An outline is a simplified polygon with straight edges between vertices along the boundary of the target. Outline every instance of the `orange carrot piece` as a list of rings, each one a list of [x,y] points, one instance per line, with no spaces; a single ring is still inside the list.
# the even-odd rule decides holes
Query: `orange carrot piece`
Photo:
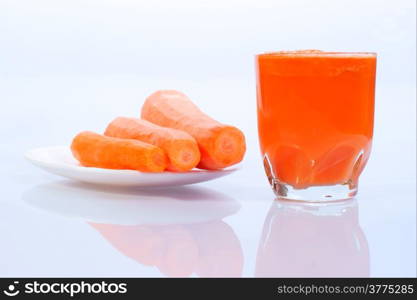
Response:
[[[112,169],[131,169],[146,172],[162,172],[167,166],[167,157],[163,150],[156,146],[135,140],[109,137],[92,132],[85,131],[78,134],[73,140],[71,145],[71,149],[74,156],[83,166],[90,167],[96,167]]]
[[[186,132],[170,128],[159,126],[145,120],[135,118],[119,117],[111,122],[107,127],[104,134],[112,137],[133,139],[145,142],[159,147],[165,151],[169,159],[168,170],[173,171],[188,171],[196,167],[200,160],[200,152],[197,143],[193,137]]]
[[[200,149],[201,155],[201,160],[197,167],[204,169],[217,169],[226,167],[240,162],[243,158],[246,148],[244,135],[240,130],[232,126],[222,124],[211,118],[200,110],[186,95],[178,91],[172,90],[161,90],[150,95],[146,100],[142,108],[141,114],[142,118],[159,125],[185,131],[195,138]]]

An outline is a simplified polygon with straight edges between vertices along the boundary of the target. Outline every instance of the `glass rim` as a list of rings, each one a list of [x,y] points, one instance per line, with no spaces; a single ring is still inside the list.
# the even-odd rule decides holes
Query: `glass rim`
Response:
[[[357,57],[361,58],[366,57],[377,57],[377,52],[372,52],[360,51],[358,52],[354,51],[350,52],[346,51],[331,51],[309,50],[296,50],[290,51],[273,51],[257,54],[254,56],[258,58],[261,57],[314,57],[345,58]]]

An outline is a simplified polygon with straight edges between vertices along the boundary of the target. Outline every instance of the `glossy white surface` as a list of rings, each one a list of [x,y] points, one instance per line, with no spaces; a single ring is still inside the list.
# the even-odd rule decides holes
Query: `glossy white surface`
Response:
[[[130,170],[118,170],[88,167],[82,167],[73,156],[68,146],[53,146],[33,149],[26,152],[25,157],[33,164],[51,173],[78,181],[95,184],[130,187],[159,187],[178,186],[197,183],[211,180],[228,175],[237,170],[237,166],[231,167],[226,169],[213,171],[196,169],[188,172],[175,172],[147,173]]]
[[[281,1],[211,1],[201,4],[196,1],[160,1],[142,2],[126,0],[56,1],[7,1],[0,1],[0,57],[0,134],[1,138],[0,199],[0,276],[369,276],[416,276],[416,172],[415,1],[311,1],[303,0]],[[319,207],[275,201],[264,174],[257,141],[255,91],[253,55],[264,51],[307,48],[341,51],[376,51],[378,56],[374,143],[370,161],[360,179],[359,194],[354,201]],[[242,169],[226,177],[190,186],[161,189],[99,188],[62,179],[32,166],[23,156],[28,149],[53,145],[68,145],[75,134],[82,130],[103,131],[108,122],[118,115],[137,116],[144,97],[159,88],[174,88],[184,91],[205,111],[221,121],[236,125],[246,133],[248,148]]]

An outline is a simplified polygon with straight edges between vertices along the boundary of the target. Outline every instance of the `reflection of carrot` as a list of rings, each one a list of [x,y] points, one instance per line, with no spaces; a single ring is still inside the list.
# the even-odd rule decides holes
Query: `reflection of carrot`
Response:
[[[94,223],[88,223],[95,229],[120,252],[144,265],[151,266],[158,264],[162,257],[166,242],[163,235],[153,228],[147,226],[133,225],[104,224]]]
[[[147,172],[161,172],[167,167],[167,159],[165,153],[159,147],[135,140],[114,138],[87,131],[79,133],[73,140],[71,147],[72,152],[82,165],[89,167],[97,167],[113,169],[132,169]]]
[[[200,154],[198,146],[194,138],[184,131],[159,126],[144,120],[134,118],[118,117],[109,124],[104,134],[107,136],[140,140],[141,141],[152,144],[161,148],[166,152],[170,161],[168,167],[169,170],[174,171],[187,171],[195,167],[200,162]]]
[[[238,277],[242,276],[243,262],[243,254],[241,244],[234,231],[228,224],[221,220],[217,220],[209,223],[194,224],[187,226],[190,232],[199,248],[199,258],[195,273],[201,277]]]
[[[185,131],[195,138],[199,146],[201,154],[201,160],[198,167],[205,169],[214,169],[223,168],[240,162],[243,158],[246,148],[244,135],[240,130],[232,126],[224,125],[214,120],[205,114],[184,94],[180,92],[172,90],[165,90],[156,92],[149,96],[146,100],[142,110],[142,118],[161,126],[173,128]]]
[[[186,226],[182,225],[169,225],[167,226],[155,226],[155,229],[158,228],[158,232],[165,238],[165,246],[162,257],[156,265],[161,272],[162,273],[170,277],[186,277],[191,276],[195,269],[199,259],[199,249],[194,238],[192,236]]]

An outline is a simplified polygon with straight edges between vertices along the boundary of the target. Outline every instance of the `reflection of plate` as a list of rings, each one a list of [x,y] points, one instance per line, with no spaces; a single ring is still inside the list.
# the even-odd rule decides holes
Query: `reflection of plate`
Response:
[[[207,188],[198,187],[176,187],[147,190],[141,190],[133,188],[101,187],[74,182],[63,181],[36,186],[23,194],[23,201],[32,206],[61,215],[78,218],[90,222],[98,223],[130,225],[141,224],[156,225],[179,224],[192,224],[221,219],[238,211],[240,207],[237,201],[221,193]]]
[[[24,156],[35,165],[51,173],[80,181],[98,184],[125,186],[150,187],[155,187],[174,186],[197,183],[211,180],[228,175],[238,169],[236,168],[230,168],[222,170],[211,171],[207,170],[193,170],[189,172],[177,173],[173,172],[153,173],[145,173],[132,170],[118,170],[86,167],[80,166],[78,162],[74,159],[69,148],[64,146],[56,146],[30,150]]]

